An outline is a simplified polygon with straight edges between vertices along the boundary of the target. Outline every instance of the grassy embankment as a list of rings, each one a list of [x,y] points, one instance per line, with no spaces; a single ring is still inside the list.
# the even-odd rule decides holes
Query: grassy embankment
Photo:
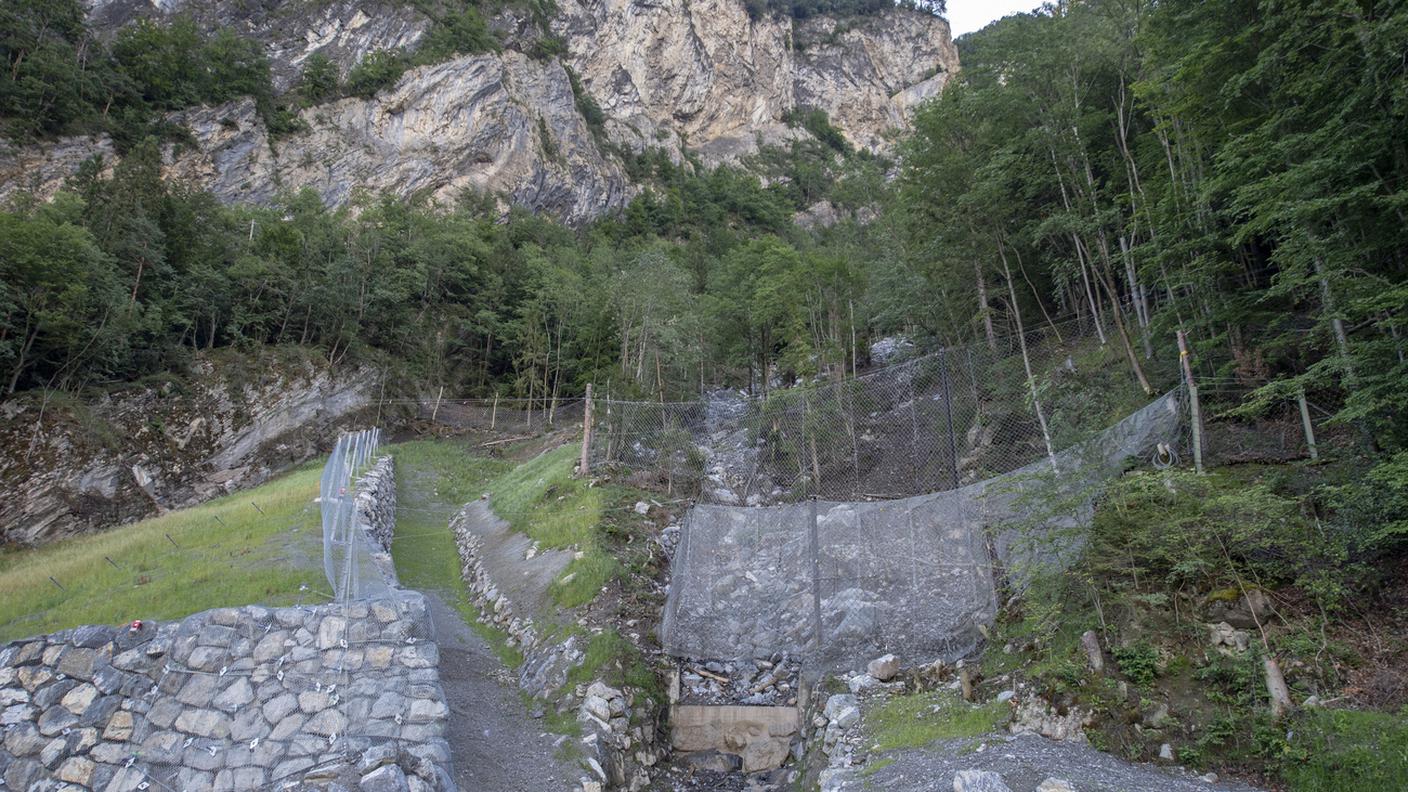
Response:
[[[578,554],[550,589],[554,610],[532,615],[544,629],[562,634],[582,630],[570,613],[589,605],[614,581],[652,573],[621,547],[625,532],[639,528],[641,520],[629,508],[644,493],[611,485],[593,487],[571,475],[579,446],[565,445],[518,464],[482,456],[474,448],[455,442],[426,440],[393,446],[397,461],[399,512],[393,554],[403,585],[440,592],[491,645],[510,668],[522,662],[521,654],[506,644],[502,633],[478,622],[479,612],[469,600],[461,579],[459,558],[447,521],[462,505],[489,492],[495,513],[547,549],[569,549]],[[608,626],[588,636],[585,662],[570,673],[570,684],[605,677],[609,683],[654,689],[654,675],[628,641]]]
[[[321,462],[308,464],[259,487],[140,522],[37,547],[0,552],[0,641],[87,624],[119,624],[135,619],[173,619],[210,608],[254,603],[277,604],[324,601],[328,587],[321,565],[321,520],[316,504]]]

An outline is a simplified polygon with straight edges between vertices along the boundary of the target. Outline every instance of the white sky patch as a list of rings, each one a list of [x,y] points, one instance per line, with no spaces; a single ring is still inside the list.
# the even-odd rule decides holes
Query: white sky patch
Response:
[[[1041,5],[1040,0],[948,0],[946,16],[950,23],[953,38],[978,30],[993,21],[1012,14],[1031,11]]]

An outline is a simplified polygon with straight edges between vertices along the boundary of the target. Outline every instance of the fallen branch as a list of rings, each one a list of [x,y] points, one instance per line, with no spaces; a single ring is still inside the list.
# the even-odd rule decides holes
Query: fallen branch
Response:
[[[528,434],[527,435],[517,436],[481,443],[480,447],[487,447],[510,443],[531,438],[536,435]]]

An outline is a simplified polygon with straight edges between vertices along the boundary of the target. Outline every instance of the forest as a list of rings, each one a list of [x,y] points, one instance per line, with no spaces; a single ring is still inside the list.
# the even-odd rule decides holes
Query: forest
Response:
[[[1328,3],[1307,7],[1231,1],[1215,3],[1089,2],[1007,19],[960,40],[964,71],[941,97],[924,107],[892,160],[853,150],[818,110],[790,116],[816,138],[714,170],[655,151],[622,155],[631,175],[649,188],[622,214],[575,230],[517,211],[501,217],[490,199],[468,195],[454,207],[365,195],[354,211],[325,209],[312,195],[287,195],[277,207],[221,206],[208,195],[160,179],[158,140],[138,139],[109,176],[93,161],[54,202],[16,200],[0,218],[4,273],[0,357],[6,394],[39,387],[75,390],[173,369],[198,350],[266,344],[316,345],[331,362],[367,355],[396,360],[423,387],[446,385],[465,394],[578,392],[587,381],[614,377],[620,392],[679,397],[719,383],[764,386],[781,371],[795,377],[854,369],[867,340],[901,332],[927,342],[964,343],[1070,316],[1093,316],[1103,337],[1124,348],[1133,374],[1172,354],[1171,330],[1186,330],[1209,374],[1234,379],[1252,393],[1245,410],[1267,409],[1302,390],[1319,394],[1377,445],[1394,448],[1404,437],[1405,177],[1408,173],[1404,62],[1408,12],[1395,3]],[[139,107],[168,108],[267,86],[267,63],[220,55],[243,45],[176,29],[138,61],[122,56],[131,38],[158,35],[148,24],[123,33],[111,47],[122,85],[142,75]],[[28,50],[6,41],[12,76],[3,94],[10,135],[40,135],[76,122],[83,101],[122,106],[124,93],[35,103],[51,86],[33,64],[83,36],[75,7],[43,22],[43,43]],[[214,70],[195,84],[173,84],[170,75],[202,73],[165,63],[175,55],[245,72],[242,80]],[[807,231],[792,218],[823,200],[837,206],[840,223]],[[54,14],[63,4],[34,4],[6,13]],[[29,116],[15,109],[41,105],[51,113]]]
[[[785,120],[806,135],[728,166],[708,167],[688,152],[611,150],[642,191],[624,210],[576,228],[508,206],[501,196],[465,194],[452,203],[365,193],[334,210],[312,192],[285,194],[270,206],[223,205],[207,192],[161,178],[162,146],[180,142],[162,114],[180,107],[254,95],[274,131],[298,106],[376,90],[414,62],[500,46],[471,5],[440,19],[431,50],[374,54],[344,77],[314,58],[290,93],[275,96],[264,56],[234,34],[141,24],[99,43],[84,30],[80,3],[25,0],[0,7],[0,45],[9,68],[0,82],[0,125],[11,142],[102,130],[115,137],[119,162],[88,161],[51,201],[19,195],[0,210],[0,402],[62,391],[90,398],[137,381],[184,376],[198,356],[294,345],[336,366],[368,362],[391,372],[403,396],[555,398],[580,395],[589,382],[625,399],[687,400],[720,386],[758,394],[852,375],[872,365],[871,342],[903,336],[917,349],[989,344],[1079,322],[1149,394],[1179,385],[1181,332],[1213,426],[1300,425],[1294,406],[1308,400],[1335,451],[1323,460],[1247,457],[1209,473],[1134,471],[1112,486],[1093,523],[1090,551],[1046,592],[1035,586],[1001,621],[996,642],[1016,649],[987,662],[1027,664],[1042,689],[1115,714],[1091,730],[1107,749],[1152,761],[1162,740],[1126,727],[1129,707],[1101,680],[1083,678],[1079,632],[1099,628],[1135,697],[1195,679],[1197,702],[1183,712],[1179,760],[1301,790],[1389,788],[1405,771],[1403,579],[1408,550],[1408,35],[1408,3],[1373,0],[1080,0],[1006,18],[957,41],[963,70],[914,115],[912,129],[884,154],[855,148],[818,108],[797,107]],[[1238,661],[1207,652],[1203,624],[1160,622],[1246,586],[1276,595],[1281,619]],[[1337,690],[1363,708],[1311,711],[1291,728],[1267,713],[1256,653],[1280,657],[1298,700]],[[867,2],[756,3],[753,14],[864,13],[884,7]],[[579,111],[599,134],[604,113],[575,82]],[[1027,376],[1033,403],[1058,385]],[[555,57],[552,38],[541,39],[535,57]]]

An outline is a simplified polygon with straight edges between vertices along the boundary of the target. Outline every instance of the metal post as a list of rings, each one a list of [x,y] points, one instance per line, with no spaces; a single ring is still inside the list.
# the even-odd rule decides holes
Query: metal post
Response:
[[[821,582],[820,578],[817,500],[815,495],[809,499],[809,553],[811,557],[812,576],[813,614],[815,629],[816,655],[820,655],[824,649],[823,640],[823,627],[821,607]]]
[[[491,414],[491,422],[490,429],[492,432],[495,428],[496,422],[497,408],[499,400],[499,394],[495,392]]]
[[[945,409],[946,425],[950,452],[952,475],[952,486],[956,491],[960,485],[959,471],[957,465],[956,440],[954,432],[953,418],[951,406],[951,392],[946,357],[946,350],[941,348],[938,353],[941,380]]]
[[[1193,376],[1190,360],[1190,354],[1185,331],[1179,329],[1177,336],[1180,358],[1189,394],[1193,441],[1193,453],[1196,473],[1204,474],[1202,440],[1202,423],[1200,405],[1196,383]]]
[[[1311,460],[1318,460],[1318,452],[1316,440],[1305,394],[1303,389],[1297,389],[1297,400]]]
[[[579,476],[586,477],[590,472],[590,453],[592,438],[593,398],[593,384],[587,383],[585,393],[583,427],[583,436],[579,469]]]

